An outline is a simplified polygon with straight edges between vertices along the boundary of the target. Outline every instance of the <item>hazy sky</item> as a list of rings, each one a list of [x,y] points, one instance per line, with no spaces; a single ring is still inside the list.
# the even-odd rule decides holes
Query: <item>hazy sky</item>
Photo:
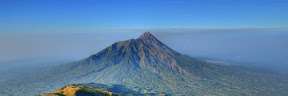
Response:
[[[0,53],[0,61],[8,61],[28,59],[34,58],[35,59],[39,58],[40,59],[46,58],[49,59],[54,59],[77,60],[82,59],[90,55],[94,54],[115,42],[124,40],[132,38],[138,38],[136,37],[142,33],[140,32],[111,32],[107,33],[103,32],[99,32],[97,33],[66,33],[44,34],[33,33],[3,34],[0,35],[0,42],[1,48]]]
[[[288,28],[288,11],[288,0],[0,0],[0,32],[95,32],[95,30],[104,31],[102,30],[135,29],[168,28]]]

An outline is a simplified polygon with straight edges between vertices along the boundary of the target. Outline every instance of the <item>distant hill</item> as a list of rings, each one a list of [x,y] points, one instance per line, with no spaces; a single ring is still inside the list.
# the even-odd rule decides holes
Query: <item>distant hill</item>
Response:
[[[256,71],[250,68],[239,66],[215,63],[186,56],[179,53],[170,48],[161,42],[150,33],[146,32],[136,39],[132,39],[124,41],[117,42],[97,53],[79,61],[50,68],[42,71],[37,74],[25,79],[13,82],[3,84],[3,86],[11,85],[8,87],[2,87],[0,92],[4,94],[3,96],[15,95],[19,96],[24,93],[33,95],[41,93],[53,92],[57,89],[66,85],[73,84],[100,83],[110,85],[120,85],[137,93],[154,95],[161,94],[165,94],[178,96],[181,95],[191,96],[195,95],[200,96],[206,95],[211,96],[218,95],[222,96],[237,95],[253,95],[262,96],[266,95],[281,96],[288,94],[288,81],[287,77],[273,73],[268,73],[260,71]]]

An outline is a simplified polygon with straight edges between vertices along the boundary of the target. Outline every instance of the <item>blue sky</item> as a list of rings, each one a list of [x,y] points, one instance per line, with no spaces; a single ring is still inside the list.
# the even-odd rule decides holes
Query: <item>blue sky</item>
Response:
[[[143,29],[145,30],[163,28],[288,28],[288,1],[286,0],[141,0],[66,0],[0,0],[0,32],[92,32],[112,30],[126,30]]]

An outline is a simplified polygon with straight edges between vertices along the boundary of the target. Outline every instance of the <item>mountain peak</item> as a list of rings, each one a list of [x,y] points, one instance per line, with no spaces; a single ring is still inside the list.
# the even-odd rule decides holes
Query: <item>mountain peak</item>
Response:
[[[149,32],[145,32],[140,36],[139,35],[138,39],[145,39],[143,40],[148,39],[156,38]]]
[[[147,45],[147,46],[156,48],[162,51],[163,52],[172,53],[173,51],[173,50],[161,42],[149,32],[144,32],[144,33],[136,39],[141,40]]]

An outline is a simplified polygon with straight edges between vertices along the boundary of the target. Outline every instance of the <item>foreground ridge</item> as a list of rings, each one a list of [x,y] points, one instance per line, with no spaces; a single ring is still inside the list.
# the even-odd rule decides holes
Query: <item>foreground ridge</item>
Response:
[[[39,96],[123,96],[125,95],[110,92],[108,91],[96,89],[93,89],[85,86],[75,85],[69,85],[67,86],[66,86],[52,93],[41,95]]]

